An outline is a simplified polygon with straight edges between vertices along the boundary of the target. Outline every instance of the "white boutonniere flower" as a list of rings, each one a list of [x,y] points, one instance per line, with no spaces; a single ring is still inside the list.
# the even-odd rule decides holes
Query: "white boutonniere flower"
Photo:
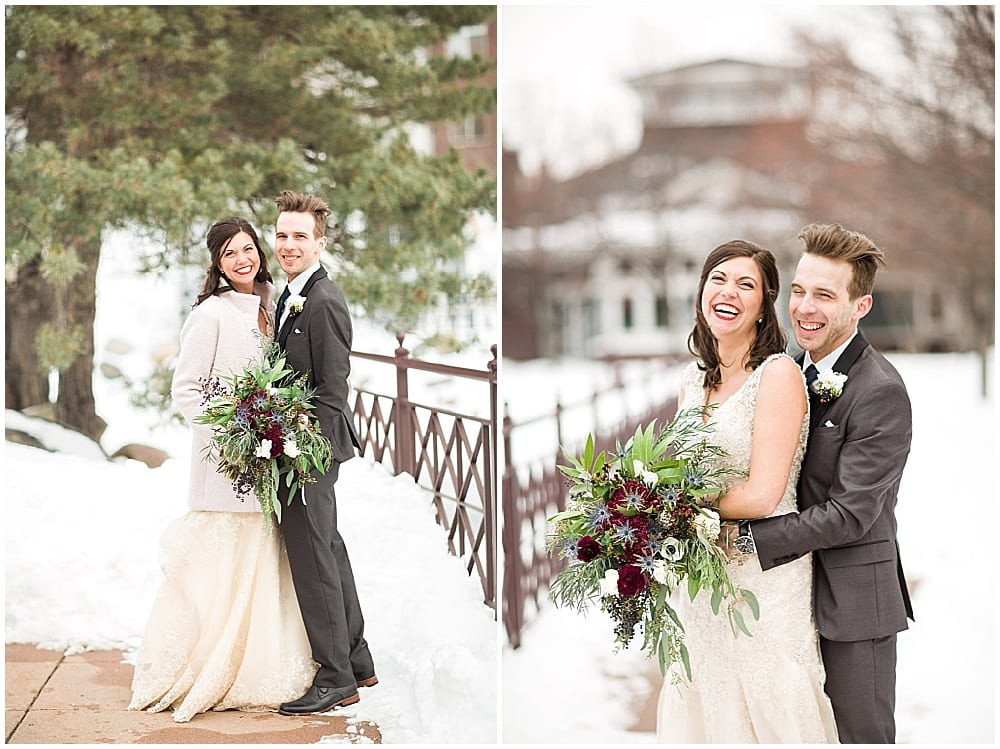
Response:
[[[301,313],[307,298],[301,295],[294,294],[289,296],[286,302],[286,304],[291,314],[296,315]]]
[[[821,403],[827,403],[838,398],[842,394],[844,385],[849,376],[831,370],[830,372],[820,373],[812,385],[812,389],[818,396]]]

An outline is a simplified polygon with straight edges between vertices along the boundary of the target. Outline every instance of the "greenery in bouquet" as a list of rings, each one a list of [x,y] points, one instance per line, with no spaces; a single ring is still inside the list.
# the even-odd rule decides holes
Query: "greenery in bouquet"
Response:
[[[628,647],[641,627],[644,653],[657,659],[664,676],[675,663],[682,663],[688,681],[692,678],[689,655],[684,642],[682,623],[669,600],[674,591],[684,585],[692,602],[701,591],[710,591],[712,611],[718,615],[724,603],[734,633],[750,634],[741,608],[747,608],[756,620],[759,616],[758,602],[750,591],[735,587],[727,571],[728,558],[716,544],[720,531],[720,518],[710,505],[734,475],[719,466],[723,451],[707,439],[713,427],[702,419],[708,407],[681,410],[672,421],[658,431],[654,422],[637,430],[624,446],[618,443],[614,454],[595,453],[593,436],[589,436],[582,456],[566,455],[570,465],[558,467],[570,480],[568,509],[549,518],[548,549],[571,561],[553,580],[548,594],[556,605],[583,611],[596,599],[615,622],[615,646]]]
[[[310,402],[315,392],[307,386],[307,374],[297,375],[288,366],[278,344],[262,337],[263,356],[261,361],[250,365],[245,371],[222,379],[214,378],[202,382],[204,411],[195,421],[212,426],[214,433],[208,448],[211,457],[217,461],[218,471],[231,480],[238,495],[247,496],[252,492],[259,503],[270,531],[272,514],[281,522],[281,506],[277,495],[281,480],[289,487],[288,503],[299,488],[303,486],[302,499],[305,503],[304,485],[315,481],[311,471],[327,472],[332,462],[332,449],[329,441],[322,433]]]

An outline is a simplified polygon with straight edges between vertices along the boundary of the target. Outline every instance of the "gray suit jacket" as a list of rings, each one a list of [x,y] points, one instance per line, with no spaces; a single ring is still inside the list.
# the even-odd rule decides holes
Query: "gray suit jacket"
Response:
[[[307,299],[300,314],[289,314],[278,333],[278,340],[286,355],[287,363],[299,373],[308,373],[308,385],[315,389],[314,410],[323,433],[331,442],[334,461],[343,462],[354,457],[359,443],[348,408],[350,360],[353,332],[351,320],[346,301],[340,289],[321,266],[308,280],[301,294]]]
[[[809,552],[814,552],[814,609],[818,630],[827,640],[856,641],[888,636],[907,628],[906,618],[914,618],[897,548],[895,509],[901,476],[910,449],[912,425],[910,403],[904,383],[895,369],[859,332],[835,364],[834,371],[849,375],[840,397],[824,405],[811,393],[810,435],[798,485],[798,513],[752,521],[751,530],[763,570],[795,560]]]

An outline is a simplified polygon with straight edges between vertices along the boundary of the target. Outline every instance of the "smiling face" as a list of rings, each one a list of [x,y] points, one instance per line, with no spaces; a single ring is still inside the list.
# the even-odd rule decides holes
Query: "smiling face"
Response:
[[[326,246],[327,240],[325,236],[315,237],[315,219],[312,213],[294,212],[281,212],[278,217],[276,224],[275,252],[279,263],[291,282],[318,261],[321,250]]]
[[[789,313],[797,343],[803,349],[809,352],[813,361],[818,361],[832,352],[852,335],[859,320],[867,314],[872,305],[872,295],[864,295],[854,300],[850,299],[848,290],[852,277],[852,266],[846,262],[807,253],[801,258],[790,288]]]
[[[219,257],[219,267],[222,273],[229,281],[235,290],[241,293],[253,293],[254,279],[260,267],[261,260],[259,252],[252,238],[245,232],[241,231],[231,237],[228,242],[223,245]]]
[[[761,273],[756,261],[749,257],[733,257],[713,267],[706,278],[701,298],[701,310],[714,337],[718,340],[732,337],[753,340],[758,319],[762,314],[763,298]]]

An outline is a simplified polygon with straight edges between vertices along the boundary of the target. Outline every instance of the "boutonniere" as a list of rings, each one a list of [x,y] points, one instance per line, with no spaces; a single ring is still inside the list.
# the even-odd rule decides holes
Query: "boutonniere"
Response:
[[[295,294],[297,295],[290,295],[287,300],[286,303],[291,315],[296,315],[301,313],[307,298],[305,296]]]
[[[812,385],[812,390],[816,393],[819,398],[820,403],[827,403],[841,396],[844,385],[849,376],[831,370],[830,372],[820,373]]]

